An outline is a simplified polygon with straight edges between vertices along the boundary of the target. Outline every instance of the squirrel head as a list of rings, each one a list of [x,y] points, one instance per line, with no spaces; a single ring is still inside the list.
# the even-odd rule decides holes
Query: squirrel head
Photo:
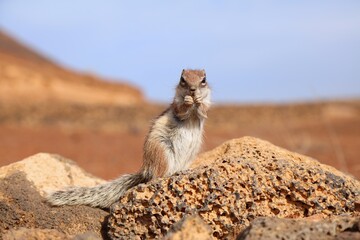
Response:
[[[209,91],[209,87],[207,82],[205,70],[200,70],[184,69],[181,74],[180,81],[177,87],[177,93],[180,93],[181,96],[185,96],[188,95],[193,96],[201,94],[202,95],[204,93]]]

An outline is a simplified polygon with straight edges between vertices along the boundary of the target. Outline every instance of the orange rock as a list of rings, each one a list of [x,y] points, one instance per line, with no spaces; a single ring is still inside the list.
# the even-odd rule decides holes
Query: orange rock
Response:
[[[311,158],[297,154],[275,146],[265,141],[249,137],[234,139],[203,155],[201,163],[191,170],[181,172],[170,177],[155,180],[147,184],[143,184],[130,190],[113,208],[109,220],[109,233],[111,238],[148,238],[161,237],[169,231],[172,225],[189,215],[198,214],[212,229],[212,236],[216,238],[223,238],[237,234],[250,224],[253,219],[260,216],[287,218],[303,218],[318,214],[329,216],[341,214],[353,214],[355,210],[355,202],[359,200],[360,182],[333,168],[322,164]]]

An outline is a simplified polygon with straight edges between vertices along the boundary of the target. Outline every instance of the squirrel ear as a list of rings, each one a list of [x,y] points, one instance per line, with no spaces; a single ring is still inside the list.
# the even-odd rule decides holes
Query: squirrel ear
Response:
[[[181,73],[181,76],[183,76],[186,71],[186,69],[183,69]]]

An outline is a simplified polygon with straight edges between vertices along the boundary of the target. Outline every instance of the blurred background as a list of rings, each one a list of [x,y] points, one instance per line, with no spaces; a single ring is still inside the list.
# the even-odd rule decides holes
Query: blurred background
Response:
[[[152,118],[156,117],[172,99],[182,68],[202,68],[206,70],[213,92],[214,107],[207,123],[204,150],[209,150],[227,140],[247,135],[261,138],[288,149],[310,156],[360,178],[359,152],[360,140],[360,1],[309,1],[291,2],[269,1],[163,1],[90,1],[0,0],[0,166],[22,159],[38,152],[53,152],[73,159],[89,172],[107,179],[115,177],[123,172],[135,172],[141,164],[142,144]]]

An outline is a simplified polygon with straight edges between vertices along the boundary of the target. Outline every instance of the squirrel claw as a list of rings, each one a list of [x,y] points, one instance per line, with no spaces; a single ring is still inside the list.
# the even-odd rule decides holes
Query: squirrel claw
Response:
[[[184,102],[186,105],[190,105],[194,104],[194,100],[193,99],[191,96],[187,95],[186,97],[185,95]]]
[[[195,96],[194,101],[196,104],[201,104],[202,102],[202,98],[199,96]]]

